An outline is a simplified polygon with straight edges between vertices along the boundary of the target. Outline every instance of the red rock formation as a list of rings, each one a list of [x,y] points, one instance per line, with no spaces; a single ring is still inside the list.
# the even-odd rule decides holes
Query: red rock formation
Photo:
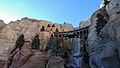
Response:
[[[42,20],[38,20],[26,18],[21,18],[23,19],[19,20],[13,22],[13,21],[8,24],[1,30],[0,37],[0,49],[2,52],[2,53],[0,52],[0,55],[2,55],[3,57],[0,56],[0,60],[1,59],[2,59],[6,60],[7,56],[7,54],[10,52],[8,51],[12,49],[15,44],[15,42],[18,36],[22,33],[25,35],[25,40],[30,41],[31,41],[31,37],[32,39],[36,34],[37,32],[39,35],[41,40],[41,44],[46,45],[46,41],[47,43],[49,36],[50,38],[50,35],[54,33],[56,28],[58,28],[60,32],[61,31],[64,29],[64,31],[68,31],[73,29],[72,25],[68,24],[62,24],[62,26],[61,28],[59,24],[55,24],[55,27],[50,29],[53,29],[50,31],[51,30],[47,30],[47,25],[50,24],[52,25],[53,23],[49,21]],[[43,26],[45,27],[45,31],[41,32],[40,30],[42,27]],[[3,56],[3,55],[5,52],[7,53]],[[1,24],[0,26],[1,28]],[[45,46],[44,47],[45,49]]]
[[[0,20],[0,31],[4,26],[5,28],[5,24],[3,20]]]

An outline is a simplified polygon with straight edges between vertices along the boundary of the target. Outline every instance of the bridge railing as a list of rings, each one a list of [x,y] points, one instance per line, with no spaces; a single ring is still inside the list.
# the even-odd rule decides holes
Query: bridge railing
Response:
[[[88,35],[88,30],[89,26],[86,26],[88,27],[78,29],[76,30],[63,32],[58,32],[54,33],[55,36],[64,37],[77,37],[75,36],[80,37]]]

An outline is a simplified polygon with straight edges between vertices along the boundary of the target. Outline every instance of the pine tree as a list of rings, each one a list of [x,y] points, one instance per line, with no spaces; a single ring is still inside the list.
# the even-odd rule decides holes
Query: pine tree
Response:
[[[39,35],[37,33],[35,37],[32,41],[32,49],[39,49],[40,42]]]
[[[24,44],[25,40],[24,42],[24,35],[22,34],[17,38],[16,43],[16,47],[9,53],[12,54],[17,48],[21,49],[21,48]]]
[[[107,22],[104,18],[104,16],[103,15],[99,13],[98,15],[97,13],[97,19],[98,17],[96,25],[96,31],[98,35]]]
[[[61,47],[59,46],[60,40],[58,37],[52,36],[51,36],[48,42],[47,46],[45,50],[48,51],[48,50],[52,50],[52,53],[57,56],[58,55],[59,55],[61,51]]]
[[[52,26],[53,27],[55,27],[54,23]]]
[[[17,48],[21,48],[24,44],[24,35],[22,33],[18,38],[16,42],[16,46]]]
[[[50,24],[48,24],[47,27],[50,27]]]
[[[43,25],[40,31],[45,31],[45,27]]]

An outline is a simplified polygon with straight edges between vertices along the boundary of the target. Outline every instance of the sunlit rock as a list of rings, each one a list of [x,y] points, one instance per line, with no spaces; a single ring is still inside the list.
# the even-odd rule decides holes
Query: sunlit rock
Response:
[[[49,21],[41,20],[30,19],[26,17],[27,18],[22,18],[21,20],[13,21],[12,21],[8,24],[6,25],[2,24],[4,25],[0,25],[0,28],[2,28],[0,34],[0,56],[1,54],[0,59],[1,59],[8,60],[6,59],[7,57],[7,56],[12,49],[15,44],[16,39],[17,39],[20,34],[24,34],[25,36],[25,40],[29,41],[31,42],[35,35],[38,34],[39,34],[41,42],[41,45],[45,45],[44,49],[43,47],[44,50],[46,46],[46,41],[47,43],[48,39],[52,33],[53,34],[55,31],[57,27],[58,29],[58,30],[62,32],[63,31],[69,31],[73,29],[73,26],[70,24],[65,24],[67,23],[63,24],[56,24]],[[41,29],[43,25],[45,27],[45,31],[42,31],[41,33]],[[51,27],[49,28],[47,27],[48,25],[49,23]],[[53,23],[54,25],[56,26],[52,27]],[[4,22],[2,21],[0,23],[1,24]]]
[[[83,28],[89,26],[91,24],[90,19],[89,19],[85,21],[81,21],[80,24],[80,26],[78,27]]]
[[[5,27],[6,24],[5,24],[3,20],[0,20],[0,30]]]

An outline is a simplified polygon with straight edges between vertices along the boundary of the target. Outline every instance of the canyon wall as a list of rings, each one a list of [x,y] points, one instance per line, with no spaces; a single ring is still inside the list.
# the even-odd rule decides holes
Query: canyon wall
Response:
[[[49,22],[51,21],[40,20],[30,19],[26,17],[27,18],[22,18],[21,20],[13,21],[12,21],[8,24],[4,24],[4,23],[1,19],[0,24],[1,24],[0,27],[1,31],[0,29],[0,59],[5,60],[6,60],[9,53],[9,50],[10,52],[13,48],[15,44],[16,39],[17,39],[20,34],[24,34],[25,36],[25,41],[33,41],[30,39],[35,38],[33,37],[37,34],[39,34],[41,42],[42,45],[46,45],[46,43],[48,40],[48,39],[52,33],[53,34],[55,31],[56,33],[56,28],[57,28],[59,32],[66,31],[68,31],[73,30],[73,26],[70,24],[64,23],[66,24],[60,24]],[[44,25],[45,29],[44,31],[41,31],[41,29]],[[50,27],[48,27],[48,25],[49,23]],[[52,25],[54,24],[54,26]]]
[[[120,68],[120,1],[118,0],[111,0],[111,2],[106,5],[107,6],[101,8],[94,13],[93,14],[91,17],[91,21],[88,24],[91,22],[89,29],[88,39],[86,40],[88,43],[88,45],[86,45],[86,48],[89,55],[89,63],[91,68]],[[105,20],[106,19],[107,19],[107,23],[105,25],[101,30],[98,34],[97,32],[97,27],[101,25],[96,24],[98,23],[98,19],[97,15],[99,14],[103,14]],[[108,15],[108,16],[106,15],[107,13]]]

